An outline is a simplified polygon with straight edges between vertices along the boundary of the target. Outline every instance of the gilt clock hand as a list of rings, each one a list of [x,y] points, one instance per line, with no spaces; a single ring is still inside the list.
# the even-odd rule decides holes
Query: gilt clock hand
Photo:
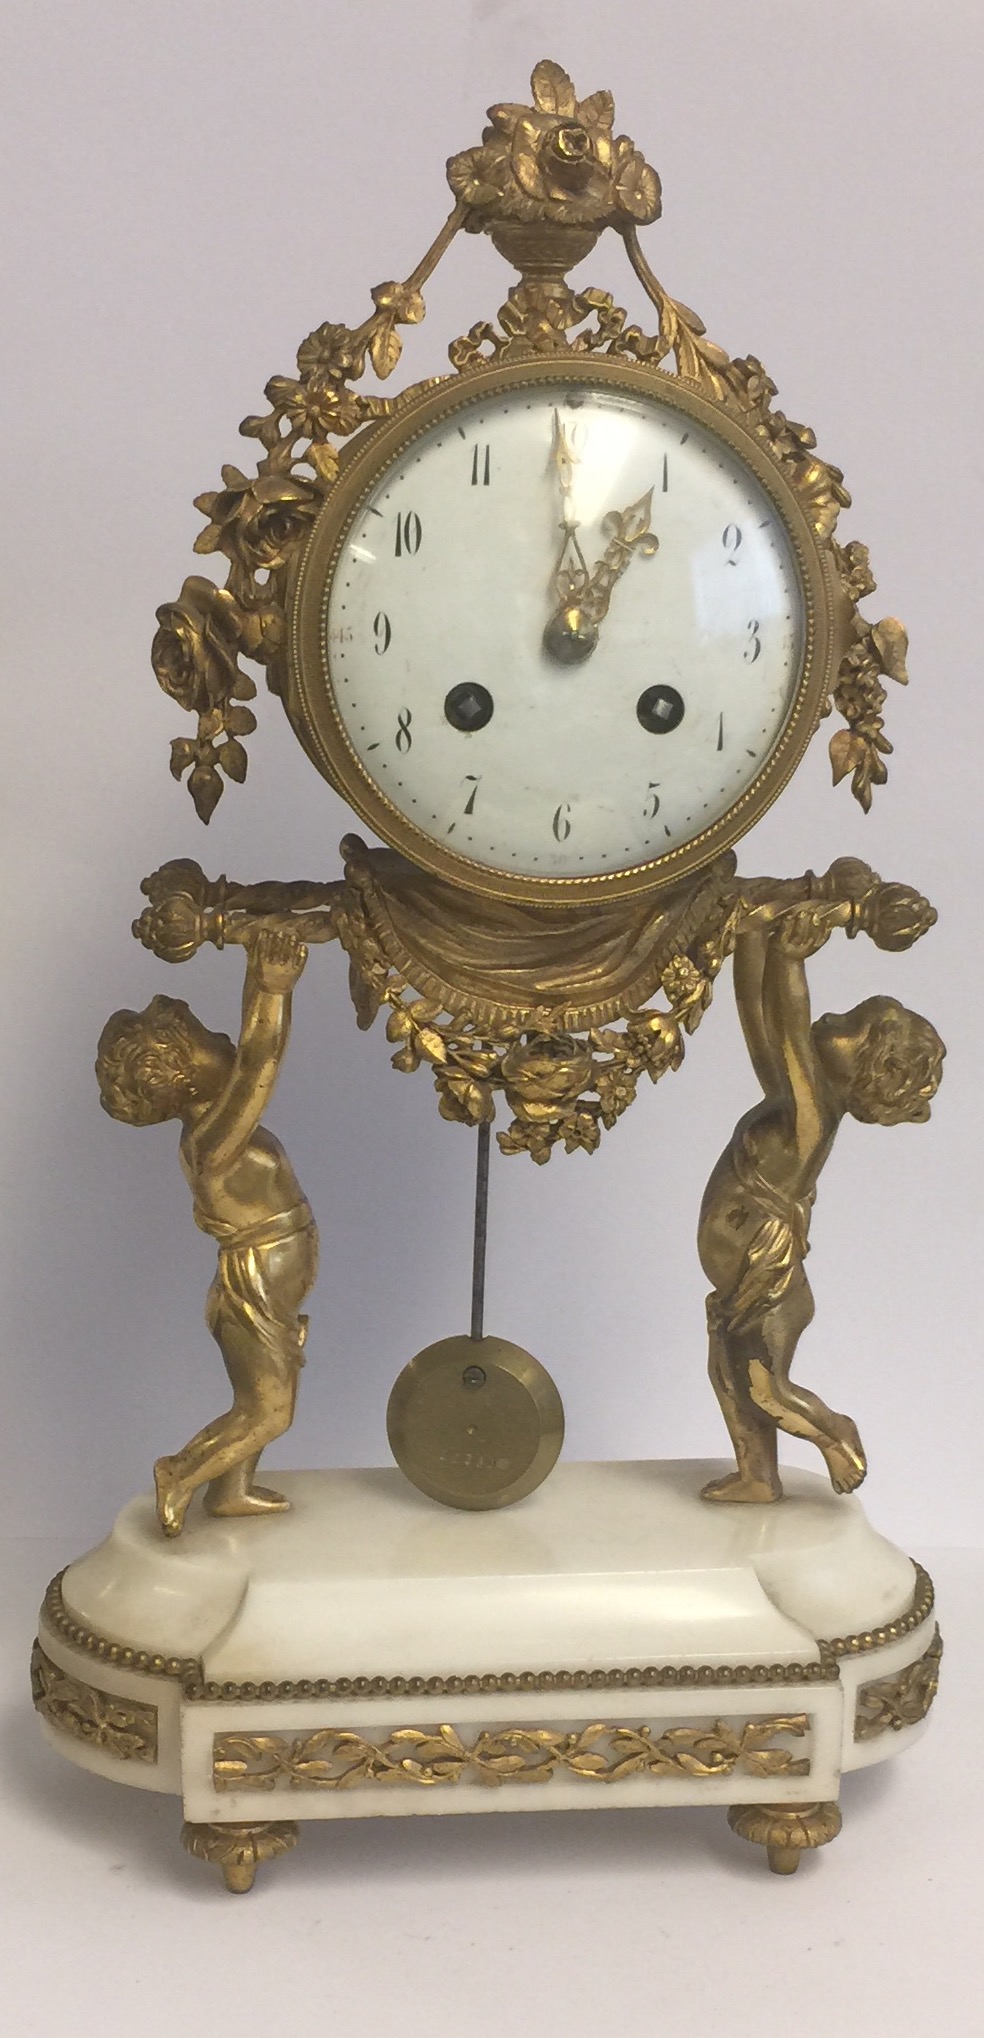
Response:
[[[608,511],[601,524],[601,535],[609,539],[605,552],[592,573],[587,569],[573,522],[565,522],[565,540],[553,575],[552,591],[559,603],[544,632],[544,646],[560,663],[580,663],[590,655],[598,641],[599,627],[607,613],[615,585],[635,556],[652,557],[659,548],[659,538],[650,530],[653,488],[623,510]],[[570,477],[570,452],[555,412],[555,455],[559,472]],[[576,548],[577,567],[571,568],[567,557],[572,546]]]
[[[577,535],[578,524],[573,512],[573,478],[578,456],[571,445],[558,412],[554,410],[553,460],[563,496],[562,542],[549,584],[549,594],[555,605],[544,631],[543,646],[560,664],[579,663],[591,653],[598,634],[584,615],[581,605],[590,583],[591,574]]]
[[[609,540],[606,550],[581,596],[581,606],[595,632],[607,613],[614,587],[635,556],[652,557],[659,548],[659,540],[650,528],[653,488],[623,511],[614,510],[607,513],[601,524],[601,534]]]
[[[578,456],[569,440],[556,408],[553,413],[553,462],[563,497],[561,525],[563,540],[550,582],[550,592],[560,608],[580,599],[590,580],[590,572],[577,536],[578,523],[574,514],[573,497],[574,469],[578,461]]]

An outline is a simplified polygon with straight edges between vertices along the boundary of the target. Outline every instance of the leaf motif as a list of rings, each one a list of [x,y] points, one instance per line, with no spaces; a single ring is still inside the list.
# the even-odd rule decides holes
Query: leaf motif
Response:
[[[198,764],[192,772],[188,782],[188,787],[194,802],[199,819],[207,825],[223,791],[221,777],[213,765]]]
[[[574,116],[577,112],[577,102],[573,82],[561,66],[550,60],[542,60],[534,69],[531,80],[534,103],[540,111],[559,114],[566,117]]]
[[[179,781],[183,774],[195,761],[197,746],[193,739],[186,738],[178,738],[171,741],[170,772]]]
[[[794,1757],[790,1751],[782,1748],[773,1749],[749,1750],[743,1753],[742,1766],[748,1774],[762,1777],[775,1775],[800,1776],[810,1774],[810,1759],[803,1757]]]
[[[322,480],[329,483],[335,480],[338,470],[338,453],[336,448],[328,444],[316,441],[311,443],[304,457]]]
[[[511,136],[520,121],[528,112],[528,108],[522,104],[500,101],[487,109],[488,118],[495,133]],[[495,154],[494,148],[485,152]],[[478,154],[478,150],[472,150],[470,154]],[[487,139],[494,140],[494,136]]]
[[[513,167],[518,183],[532,197],[542,197],[542,184],[536,155],[530,151],[516,149],[513,158]]]
[[[371,293],[374,302],[378,309],[387,310],[402,323],[418,323],[425,317],[424,299],[420,291],[398,282],[387,282],[374,287]]]
[[[193,550],[199,554],[210,554],[219,549],[223,535],[221,527],[215,524],[210,524],[194,539]]]
[[[871,636],[884,671],[899,683],[907,684],[906,656],[908,648],[908,635],[902,623],[895,617],[883,618],[872,630]]]
[[[234,490],[247,489],[249,485],[248,478],[236,466],[229,464],[224,464],[221,469],[222,478],[225,488]]]
[[[639,1754],[626,1757],[612,1766],[607,1772],[607,1781],[616,1782],[622,1780],[626,1777],[637,1773],[648,1766],[648,1755]]]
[[[217,751],[216,755],[218,764],[228,777],[238,783],[242,783],[246,778],[248,766],[248,755],[242,744],[234,737],[230,737]]]
[[[442,1035],[436,1029],[425,1027],[416,1033],[416,1043],[422,1054],[433,1063],[444,1063],[447,1059],[447,1045]]]
[[[742,1752],[744,1756],[749,1750],[764,1748],[779,1734],[802,1738],[808,1731],[808,1718],[804,1713],[790,1716],[766,1716],[758,1720],[749,1720],[742,1731]]]
[[[377,325],[370,340],[369,351],[373,366],[380,379],[386,379],[398,364],[402,351],[402,341],[392,319],[386,318]]]
[[[469,1091],[459,1093],[439,1085],[438,1102],[439,1113],[448,1123],[468,1124],[479,1122],[472,1112]]]
[[[829,745],[829,754],[832,767],[833,781],[835,785],[856,768],[865,755],[865,747],[864,740],[848,729],[838,731],[831,737]]]
[[[686,1750],[680,1750],[676,1757],[677,1766],[686,1774],[697,1776],[722,1773],[730,1770],[733,1759],[729,1753],[719,1747],[709,1746],[700,1755]]]
[[[600,90],[579,103],[575,108],[578,119],[586,126],[601,125],[610,129],[614,118],[614,98],[608,90]]]
[[[246,735],[252,733],[257,728],[257,718],[248,708],[231,706],[226,708],[225,717],[225,726],[230,735]]]
[[[612,1733],[612,1740],[614,1748],[619,1751],[637,1753],[649,1752],[653,1746],[651,1733],[644,1728],[638,1731],[630,1728],[619,1727]]]

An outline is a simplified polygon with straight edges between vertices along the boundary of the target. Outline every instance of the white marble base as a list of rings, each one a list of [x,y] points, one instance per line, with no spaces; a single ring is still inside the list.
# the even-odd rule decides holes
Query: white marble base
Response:
[[[525,1502],[495,1513],[452,1512],[422,1497],[394,1469],[277,1475],[293,1506],[285,1516],[233,1523],[192,1511],[181,1539],[165,1541],[146,1496],[126,1505],[106,1543],[71,1565],[41,1612],[40,1708],[50,1740],[73,1761],[135,1786],[181,1793],[187,1819],[203,1823],[665,1803],[796,1805],[837,1799],[841,1771],[884,1758],[920,1731],[918,1672],[897,1687],[900,1673],[926,1659],[925,1685],[935,1669],[931,1591],[910,1560],[870,1529],[858,1499],[835,1496],[821,1476],[791,1471],[782,1504],[758,1507],[701,1503],[698,1490],[720,1467],[700,1462],[564,1464]],[[514,1780],[518,1761],[539,1764],[535,1779]]]

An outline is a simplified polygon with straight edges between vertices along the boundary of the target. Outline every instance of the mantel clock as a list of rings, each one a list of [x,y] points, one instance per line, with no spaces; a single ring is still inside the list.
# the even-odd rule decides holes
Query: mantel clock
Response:
[[[211,880],[187,857],[153,872],[134,932],[162,960],[186,963],[204,942],[243,949],[245,974],[239,1041],[208,1031],[180,999],[113,1014],[99,1042],[97,1073],[106,1110],[131,1125],[175,1120],[196,1220],[218,1247],[206,1318],[232,1382],[232,1408],[155,1466],[155,1498],[132,1502],[103,1548],[70,1567],[48,1591],[35,1658],[35,1698],[54,1741],[89,1767],[184,1795],[186,1844],[246,1889],[260,1860],[293,1844],[298,1816],[499,1809],[537,1804],[716,1802],[782,1873],[837,1832],[839,1775],[913,1738],[932,1704],[940,1651],[928,1578],[869,1529],[855,1497],[867,1463],[856,1426],[790,1377],[813,1304],[804,1266],[816,1183],[843,1115],[884,1125],[927,1119],[944,1052],[931,1022],[883,995],[814,1020],[806,964],[836,929],[902,951],[936,919],[919,892],[847,857],[822,874],[740,878],[733,847],[785,788],[826,715],[833,772],[866,808],[886,778],[886,682],[906,680],[903,626],[860,613],[874,586],[864,545],[839,537],[844,477],[782,411],[760,360],[729,355],[655,277],[639,236],[660,214],[660,182],[600,91],[582,100],[558,64],[539,63],[529,105],[493,105],[480,143],[450,158],[451,213],[407,281],[379,284],[361,325],[320,324],[240,429],[257,449],[256,474],[226,466],[195,549],[225,562],[226,581],[195,574],[159,612],[152,662],[162,688],[197,724],[172,742],[171,767],[207,824],[227,783],[245,781],[259,666],[311,761],[377,840],[345,836],[342,874],[310,882]],[[485,1332],[483,1306],[490,1128],[506,1156],[592,1151],[649,1080],[677,1068],[728,957],[749,1057],[751,1103],[713,1169],[698,1219],[710,1374],[734,1454],[725,1465],[558,1466],[564,1418],[558,1388],[533,1355]],[[397,1070],[431,1069],[443,1118],[478,1131],[471,1333],[441,1338],[403,1367],[386,1422],[399,1471],[286,1475],[276,1491],[255,1480],[261,1450],[291,1424],[319,1247],[314,1215],[282,1146],[262,1122],[289,1036],[292,994],[315,943],[344,949],[358,1025],[384,1020]],[[388,394],[429,276],[460,233],[485,234],[516,274],[499,312],[452,340],[449,371]],[[605,291],[570,281],[604,230],[617,233],[649,311],[639,324]],[[781,1431],[814,1443],[826,1473],[779,1476]]]

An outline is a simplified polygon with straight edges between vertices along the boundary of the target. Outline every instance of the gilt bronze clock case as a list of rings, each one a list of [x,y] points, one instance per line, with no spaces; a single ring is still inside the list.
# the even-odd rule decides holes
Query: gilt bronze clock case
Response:
[[[206,1317],[233,1384],[233,1408],[155,1462],[155,1492],[128,1503],[106,1542],[59,1573],[44,1599],[33,1663],[35,1702],[52,1744],[96,1774],[183,1796],[185,1845],[244,1891],[261,1863],[295,1844],[299,1819],[713,1802],[783,1875],[838,1833],[840,1775],[882,1759],[919,1733],[936,1691],[941,1648],[927,1575],[870,1528],[855,1496],[868,1462],[856,1425],[789,1377],[797,1340],[813,1312],[804,1266],[816,1182],[844,1114],[876,1126],[927,1119],[944,1052],[931,1022],[882,996],[814,1022],[805,964],[837,932],[900,952],[929,931],[936,913],[919,893],[846,856],[821,876],[739,878],[732,846],[786,786],[822,716],[838,711],[829,758],[866,811],[886,776],[885,681],[906,679],[903,625],[859,613],[874,586],[864,545],[835,536],[848,494],[810,432],[774,407],[776,388],[756,356],[731,358],[653,275],[637,233],[660,215],[660,180],[615,121],[611,93],[580,99],[559,64],[535,67],[531,105],[493,105],[480,143],[450,158],[451,214],[407,281],[378,284],[361,325],[321,324],[240,431],[260,449],[255,477],[230,464],[198,505],[207,519],[195,549],[226,559],[226,584],[196,574],[159,610],[152,664],[162,688],[198,725],[172,742],[171,769],[208,823],[226,784],[245,781],[259,664],[314,764],[386,847],[345,836],[340,877],[240,882],[178,857],[147,877],[134,933],[158,959],[184,964],[207,942],[245,958],[239,1045],[169,997],[112,1014],[100,1036],[96,1074],[109,1115],[134,1127],[176,1119],[196,1218],[218,1247]],[[447,814],[422,826],[374,777],[342,711],[326,622],[345,547],[385,477],[485,404],[572,390],[689,427],[775,516],[798,590],[797,655],[775,726],[731,797],[665,847],[577,874],[572,854],[544,873],[463,854]],[[699,1221],[709,1367],[735,1463],[560,1464],[563,1403],[542,1365],[483,1327],[485,1202],[491,1130],[502,1101],[512,1115],[497,1141],[506,1156],[592,1152],[649,1081],[678,1069],[728,956],[759,1101],[739,1121],[707,1185]],[[442,1339],[406,1364],[390,1399],[388,1434],[400,1469],[313,1471],[255,1484],[260,1453],[291,1424],[300,1368],[321,1342],[303,1307],[318,1264],[315,1215],[264,1115],[289,1039],[291,998],[315,944],[343,948],[358,1025],[383,1019],[395,1069],[429,1069],[443,1118],[477,1131],[478,1179],[470,1336]],[[540,596],[543,645],[562,699],[615,621],[657,591],[653,489],[600,519],[615,551],[590,568],[579,554],[561,403],[553,419],[561,546]],[[391,398],[360,386],[369,368],[385,384],[401,359],[400,329],[424,318],[423,285],[459,233],[485,234],[519,274],[499,312],[451,342],[451,373]],[[568,282],[604,228],[616,231],[657,320],[648,334],[604,291]],[[825,1473],[779,1474],[778,1432],[809,1439]],[[658,641],[658,601],[638,641]]]
[[[450,881],[500,897],[541,905],[587,905],[600,896],[626,896],[676,879],[702,867],[754,824],[788,782],[815,730],[843,655],[845,614],[823,550],[784,471],[731,407],[706,396],[697,386],[644,363],[602,358],[560,360],[552,356],[488,365],[479,362],[459,377],[410,387],[395,403],[391,417],[370,427],[342,453],[337,481],[313,528],[289,597],[289,658],[285,707],[310,759],[374,832],[420,867]],[[755,477],[779,516],[795,558],[803,604],[802,652],[793,700],[779,738],[752,782],[712,826],[696,831],[689,840],[631,868],[585,876],[539,876],[480,865],[413,822],[373,780],[354,749],[338,707],[326,645],[326,605],[353,526],[382,477],[401,463],[433,426],[466,422],[473,410],[504,395],[556,390],[623,391],[671,411],[685,424],[692,421],[730,449]]]

